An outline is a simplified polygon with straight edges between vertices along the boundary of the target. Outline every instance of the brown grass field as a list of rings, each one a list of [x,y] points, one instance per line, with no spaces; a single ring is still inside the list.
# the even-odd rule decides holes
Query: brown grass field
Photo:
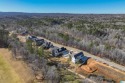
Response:
[[[31,70],[27,65],[28,64],[26,64],[22,61],[19,60],[19,61],[12,58],[12,54],[8,49],[0,48],[0,83],[32,83],[33,79],[34,81],[34,76]]]
[[[5,61],[3,57],[2,57],[0,53],[0,83],[24,83],[23,80],[20,79],[20,78],[17,74],[9,64],[9,63]]]

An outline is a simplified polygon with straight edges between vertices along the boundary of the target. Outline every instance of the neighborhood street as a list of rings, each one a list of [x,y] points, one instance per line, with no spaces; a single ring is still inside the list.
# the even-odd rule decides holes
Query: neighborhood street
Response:
[[[85,54],[83,55],[90,57],[98,62],[99,65],[101,63],[99,62],[109,65],[109,67],[113,68],[112,67],[115,69],[115,67],[117,71],[117,69],[125,72],[125,67],[116,63],[109,61],[107,61],[107,60],[93,55],[89,53],[78,49],[71,47],[58,44],[51,41],[47,39],[42,37],[37,37],[40,38],[52,43],[54,46],[60,47],[64,47],[68,49],[69,50],[71,50],[75,52],[81,52],[81,51]],[[20,36],[19,34],[18,38],[23,42],[27,41],[26,40],[26,36]]]

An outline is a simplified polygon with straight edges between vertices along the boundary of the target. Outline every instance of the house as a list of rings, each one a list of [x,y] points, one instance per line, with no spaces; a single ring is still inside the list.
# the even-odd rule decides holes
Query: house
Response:
[[[74,56],[74,55],[78,53],[79,52],[72,52],[70,56],[71,57],[71,61],[74,63],[78,62],[77,58],[76,60]]]
[[[45,42],[41,45],[44,49],[48,49],[54,46],[53,45],[51,42],[50,42],[44,41]]]
[[[78,52],[80,53],[73,54],[72,57],[72,61],[73,63],[77,63],[78,62],[82,64],[86,64],[88,59],[90,58],[85,56],[84,56],[83,52]]]
[[[49,49],[49,53],[50,51],[52,54],[52,50],[57,49],[59,48],[55,46],[51,46]]]
[[[63,56],[64,54],[64,56],[70,52],[66,49],[67,48],[61,47],[62,48],[55,47],[53,48],[52,49],[52,56],[58,57],[59,56]]]
[[[37,37],[33,36],[28,36],[28,38],[26,39],[34,41],[38,38]]]
[[[70,54],[71,53],[67,50],[63,52],[63,57],[65,58],[69,58]]]
[[[20,34],[23,36],[24,36],[28,34],[28,31],[25,31]]]
[[[66,58],[71,58],[71,56],[73,52],[72,50],[70,51],[66,50],[68,51],[64,52],[63,57]]]
[[[36,38],[35,41],[36,46],[40,46],[44,43],[44,39],[40,39]]]

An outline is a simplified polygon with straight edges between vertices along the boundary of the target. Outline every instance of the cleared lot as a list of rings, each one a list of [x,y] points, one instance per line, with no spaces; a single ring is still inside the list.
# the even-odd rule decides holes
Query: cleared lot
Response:
[[[0,48],[0,83],[32,83],[33,79],[34,81],[34,76],[31,69],[27,66],[27,64],[22,61],[13,59],[12,56],[11,50],[10,52],[9,50],[4,48]]]
[[[6,61],[2,56],[0,53],[0,83],[24,83],[19,77],[13,69],[9,64],[7,61],[6,63]]]

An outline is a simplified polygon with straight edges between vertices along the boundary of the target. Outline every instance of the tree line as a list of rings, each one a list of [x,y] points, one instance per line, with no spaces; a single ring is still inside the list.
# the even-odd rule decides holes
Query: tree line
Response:
[[[4,20],[5,21],[1,20],[0,19],[1,23],[5,24],[7,29],[11,31],[12,30],[14,30],[19,33],[23,32],[25,30],[29,31],[30,34],[44,37],[51,40],[52,41],[62,44],[77,48],[83,50],[100,57],[102,58],[106,58],[117,63],[122,64],[120,65],[125,65],[125,50],[125,35],[124,30],[125,32],[125,28],[124,21],[125,23],[124,17],[125,19],[124,15],[122,15],[119,17],[118,17],[114,15],[83,15],[79,16],[72,15],[74,16],[68,16],[46,17],[32,17],[22,18],[24,17],[3,18]]]

